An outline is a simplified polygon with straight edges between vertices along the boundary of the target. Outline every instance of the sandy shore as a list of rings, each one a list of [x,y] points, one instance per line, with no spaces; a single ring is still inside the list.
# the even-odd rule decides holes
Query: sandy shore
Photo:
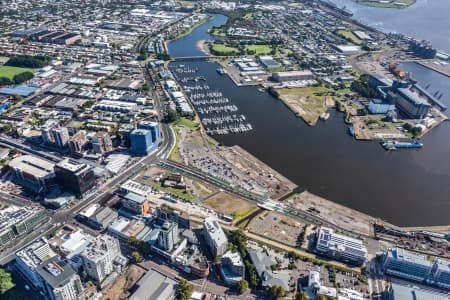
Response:
[[[209,47],[208,46],[206,42],[206,40],[199,40],[196,45],[198,49],[202,51],[205,55],[210,55]]]

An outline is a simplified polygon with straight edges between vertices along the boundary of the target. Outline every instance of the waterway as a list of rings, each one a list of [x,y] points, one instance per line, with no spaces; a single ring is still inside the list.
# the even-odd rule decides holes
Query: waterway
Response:
[[[326,122],[320,122],[314,127],[310,127],[292,113],[284,104],[267,93],[262,93],[253,87],[238,87],[226,76],[221,76],[216,72],[217,64],[205,61],[182,63],[193,64],[199,68],[199,74],[206,77],[211,87],[219,89],[246,115],[254,130],[247,133],[220,136],[216,138],[227,145],[239,145],[290,179],[301,187],[335,202],[402,226],[425,225],[448,225],[450,212],[450,122],[443,124],[424,137],[425,148],[419,150],[387,152],[376,142],[358,142],[348,135],[342,114],[332,110],[330,119]],[[216,15],[212,20],[195,29],[190,36],[171,43],[169,47],[172,56],[202,55],[196,47],[197,40],[213,38],[205,32],[213,24],[218,25],[227,19],[218,20]],[[416,78],[421,79],[414,71]]]
[[[415,4],[407,8],[402,9],[382,8],[371,7],[360,5],[351,0],[330,0],[335,3],[340,7],[345,7],[354,13],[354,19],[385,32],[400,33],[420,39],[428,40],[432,42],[433,46],[442,51],[450,54],[450,36],[448,31],[450,27],[450,20],[449,16],[450,10],[450,1],[446,0],[417,0]]]

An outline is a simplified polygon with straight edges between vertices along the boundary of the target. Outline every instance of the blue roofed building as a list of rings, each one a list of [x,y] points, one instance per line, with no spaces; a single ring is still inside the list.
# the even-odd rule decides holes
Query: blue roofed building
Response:
[[[18,85],[13,87],[7,88],[1,88],[0,90],[0,94],[13,96],[11,95],[19,95],[23,97],[27,97],[37,92],[40,88],[39,86],[35,85]]]

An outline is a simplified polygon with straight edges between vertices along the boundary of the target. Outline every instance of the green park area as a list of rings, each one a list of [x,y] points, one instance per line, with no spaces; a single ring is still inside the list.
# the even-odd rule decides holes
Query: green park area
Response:
[[[272,49],[271,45],[249,45],[245,47],[246,51],[253,53],[255,54],[253,55],[266,55],[271,54],[272,50]]]
[[[357,45],[361,45],[362,43],[362,42],[355,34],[350,31],[339,30],[338,32],[337,30],[337,34],[345,39],[350,42]]]
[[[235,47],[228,46],[223,44],[214,43],[210,45],[210,49],[213,54],[221,56],[236,55],[239,53],[239,49]]]
[[[35,73],[35,69],[28,68],[24,68],[8,66],[0,66],[0,77],[5,77],[11,80],[13,79],[15,75],[20,74],[26,72],[30,72]]]

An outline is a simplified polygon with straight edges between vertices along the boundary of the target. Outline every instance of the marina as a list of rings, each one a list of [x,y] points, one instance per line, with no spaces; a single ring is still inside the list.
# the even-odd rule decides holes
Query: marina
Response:
[[[241,133],[249,131],[253,129],[252,125],[248,122],[245,115],[239,112],[239,108],[235,104],[231,103],[229,98],[225,97],[219,89],[211,89],[204,76],[194,76],[198,68],[190,66],[180,65],[175,68],[173,73],[178,82],[182,83],[183,89],[197,113],[206,131],[209,135],[223,135],[233,133]]]

